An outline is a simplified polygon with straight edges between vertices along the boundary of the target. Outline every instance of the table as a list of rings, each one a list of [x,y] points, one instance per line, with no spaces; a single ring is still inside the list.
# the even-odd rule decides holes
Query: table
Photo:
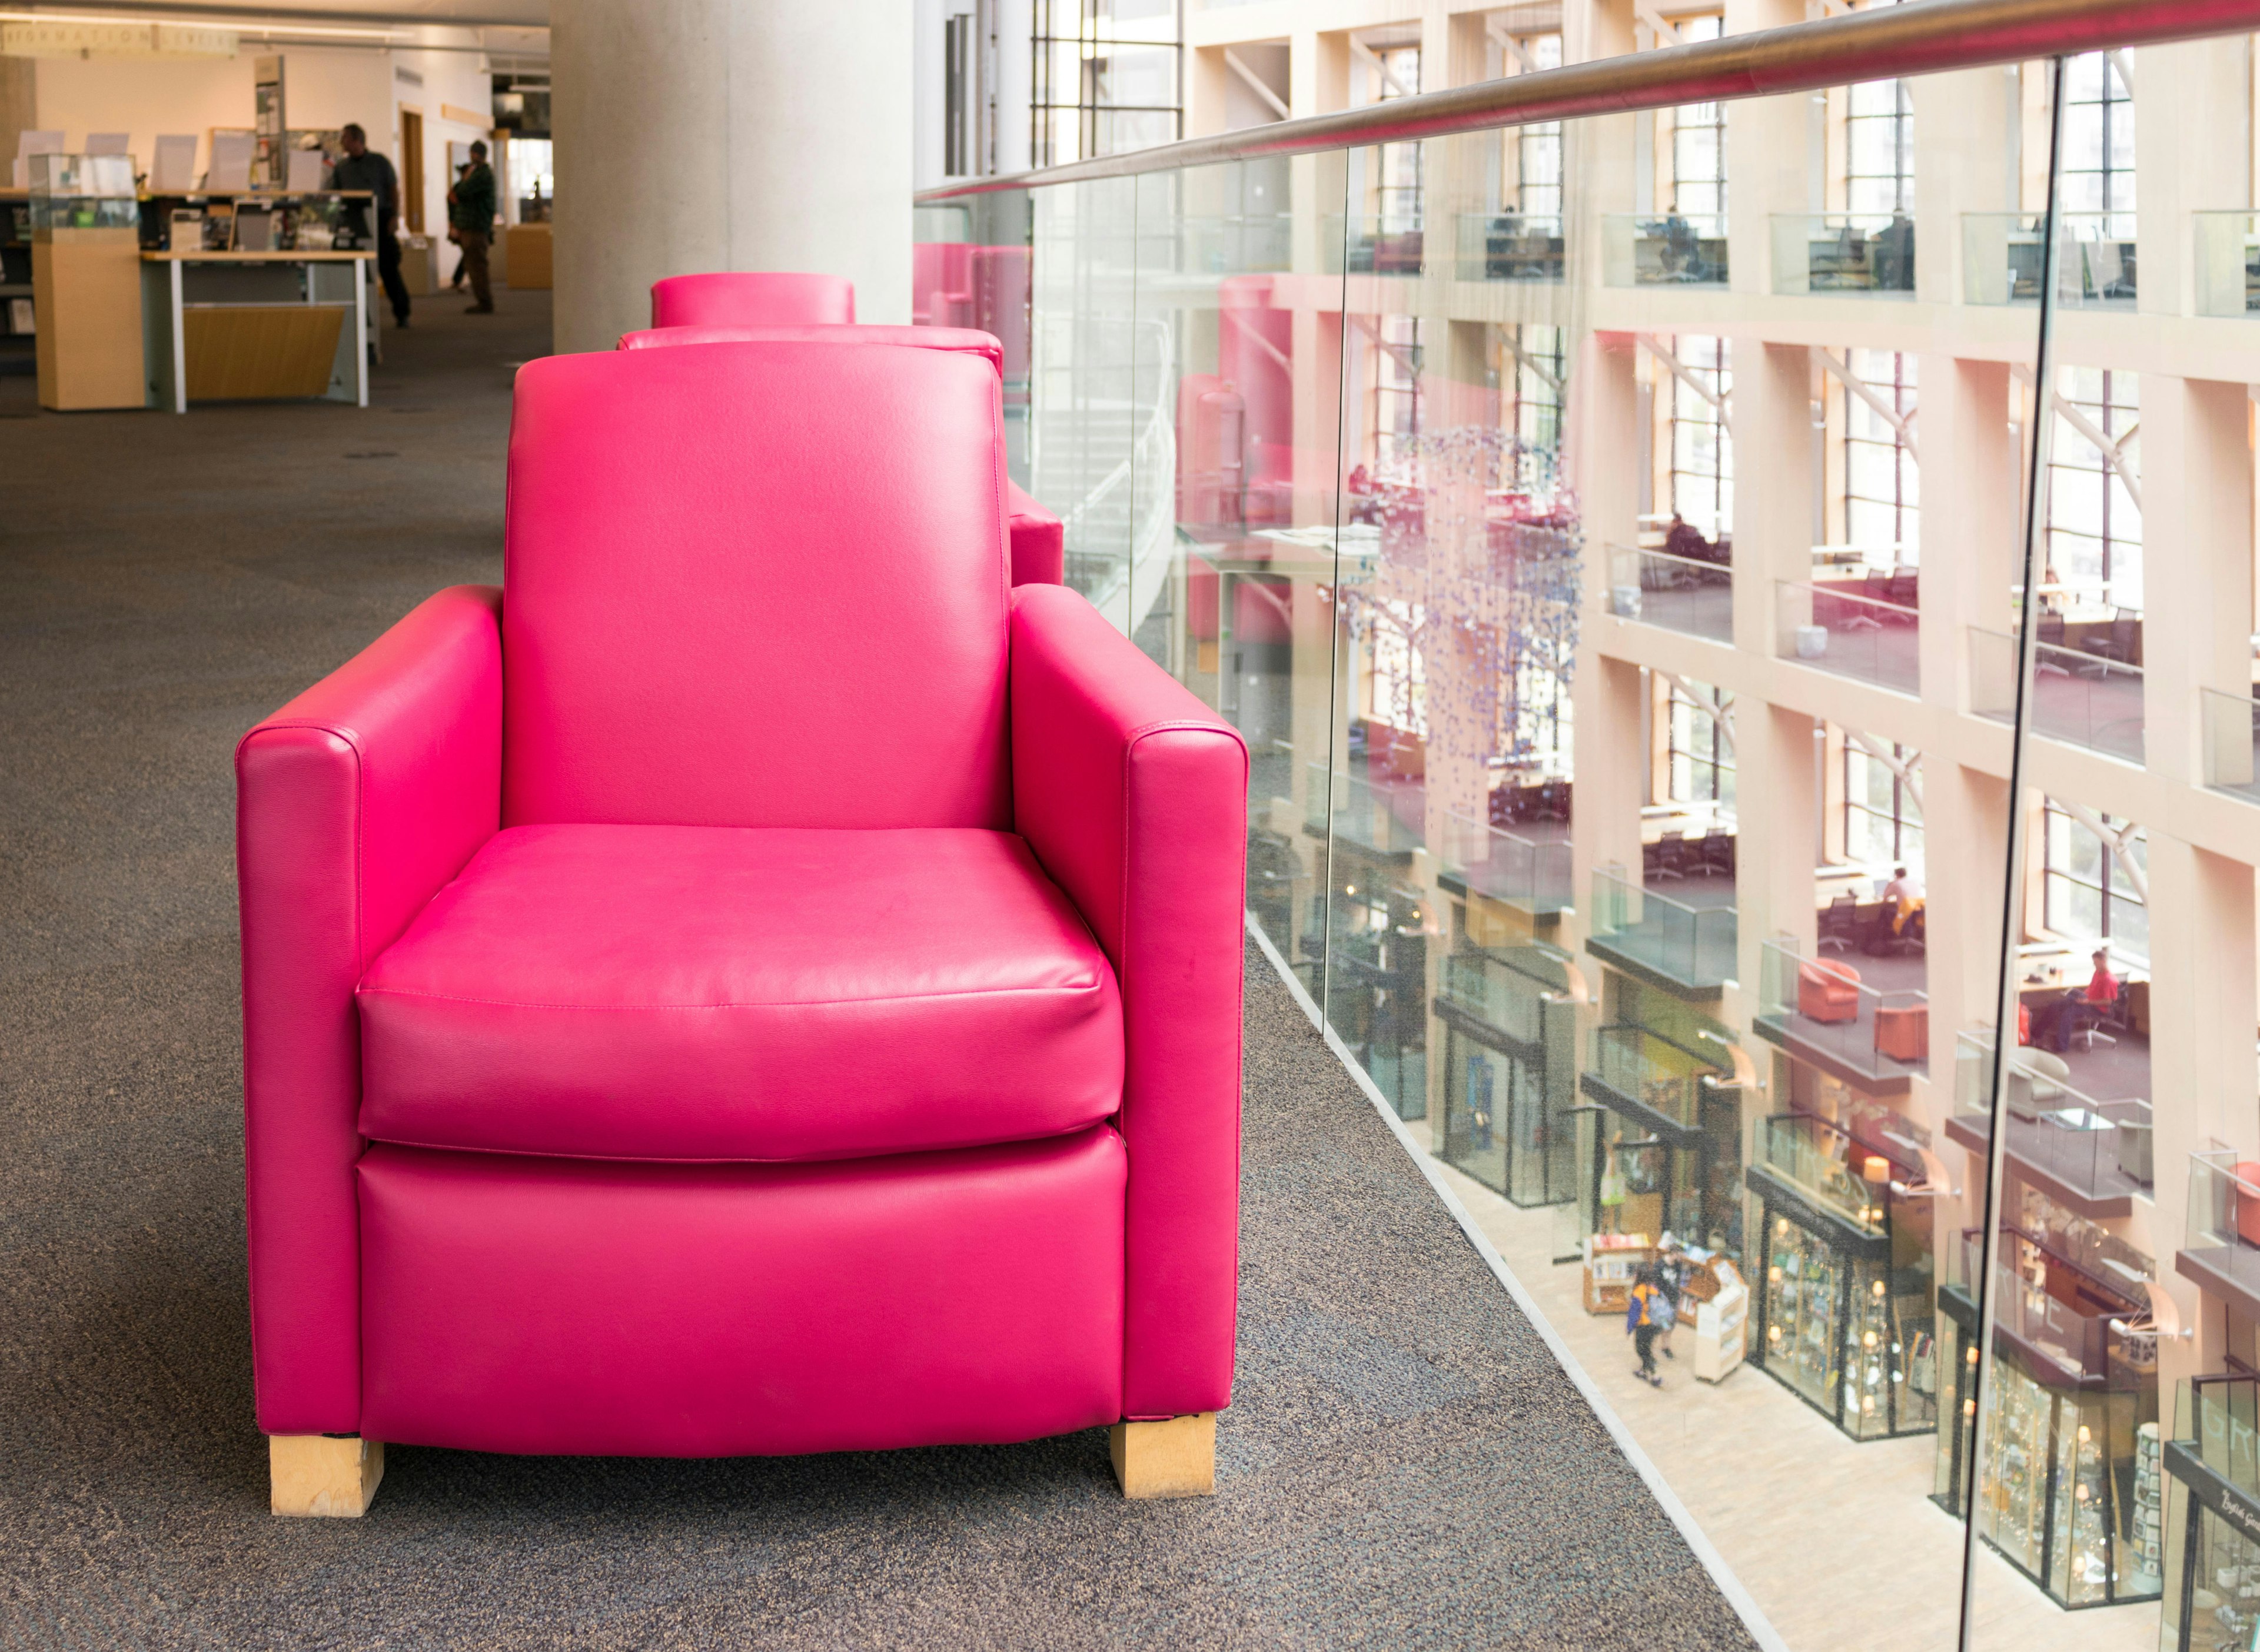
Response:
[[[368,279],[375,249],[253,252],[143,252],[145,354],[154,404],[184,414],[190,400],[306,397],[368,404]]]

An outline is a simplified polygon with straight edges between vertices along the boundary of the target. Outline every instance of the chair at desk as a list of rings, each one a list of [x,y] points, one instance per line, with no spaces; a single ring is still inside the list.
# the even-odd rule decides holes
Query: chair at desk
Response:
[[[1551,821],[1567,825],[1570,817],[1570,782],[1550,779],[1539,787],[1533,819],[1537,821]]]
[[[2107,636],[2089,636],[2080,645],[2085,652],[2098,657],[2092,669],[2096,676],[2107,676],[2112,663],[2133,667],[2141,642],[2141,616],[2133,610],[2116,608]]]
[[[1648,876],[1654,878],[1685,878],[1688,869],[1688,847],[1683,831],[1665,832],[1655,845],[1651,846],[1646,857]]]
[[[1917,623],[1915,611],[1919,607],[1919,573],[1910,569],[1896,569],[1885,583],[1881,600],[1892,605],[1892,609],[1885,611],[1882,617],[1888,623],[1913,625]],[[1905,610],[1909,611],[1899,612],[1892,610]]]
[[[1708,829],[1695,848],[1695,862],[1698,869],[1706,874],[1731,878],[1736,874],[1735,834],[1723,826],[1714,826]]]
[[[1849,952],[1859,940],[1856,895],[1848,892],[1836,896],[1819,917],[1818,945],[1822,948],[1833,945]]]
[[[2038,615],[2036,639],[2042,651],[2037,657],[2035,675],[2052,674],[2069,676],[2070,673],[2068,668],[2045,650],[2067,651],[2066,619],[2062,613],[2044,610]]]

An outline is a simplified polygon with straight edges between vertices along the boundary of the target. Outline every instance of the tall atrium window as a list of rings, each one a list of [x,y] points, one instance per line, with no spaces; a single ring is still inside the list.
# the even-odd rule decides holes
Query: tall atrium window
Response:
[[[1713,540],[1731,530],[1733,476],[1730,433],[1720,405],[1675,373],[1664,379],[1670,398],[1670,508]],[[1677,339],[1673,351],[1688,375],[1722,403],[1730,389],[1729,342],[1725,338],[1682,334]]]
[[[2059,374],[2059,407],[2051,454],[2049,511],[2049,565],[2051,583],[2068,588],[2063,595],[2066,607],[2108,605],[2139,611],[2144,605],[2141,512],[2119,467],[2135,465],[2139,408],[2137,375],[2085,368],[2065,368]]]
[[[1675,681],[1670,684],[1667,734],[1667,801],[1677,803],[1714,803],[1731,814],[1735,794],[1735,768],[1731,738],[1720,726],[1720,717]],[[1732,695],[1720,696],[1720,712],[1732,707]]]
[[[1556,219],[1562,216],[1563,190],[1562,123],[1553,120],[1510,129],[1506,136],[1514,181],[1512,204],[1524,216]],[[1524,55],[1534,70],[1547,70],[1562,66],[1562,38],[1558,32],[1525,38],[1519,42]]]
[[[2123,53],[2087,53],[2069,58],[2065,67],[2064,152],[2061,196],[2072,234],[2131,240],[2135,232],[2135,140],[2133,91]]]
[[[1856,84],[1849,88],[1846,111],[1846,207],[1851,214],[1887,218],[1892,212],[1913,211],[1913,107],[1909,82],[1895,80]]]
[[[1403,445],[1420,434],[1422,421],[1421,324],[1420,318],[1398,312],[1374,318],[1363,325],[1371,347],[1367,353],[1371,406],[1369,427],[1375,438],[1374,461],[1384,465],[1396,459]]]
[[[1372,187],[1372,210],[1380,220],[1378,229],[1385,234],[1420,226],[1423,198],[1421,166],[1424,147],[1420,141],[1384,144],[1377,147],[1377,168]],[[1355,53],[1351,73],[1364,95],[1352,103],[1381,104],[1416,94],[1420,90],[1420,54],[1418,46],[1384,45]]]
[[[2101,944],[2132,961],[2147,963],[2150,955],[2147,901],[2147,856],[2144,833],[2107,815],[2087,818],[2050,798],[2045,805],[2043,921],[2048,928],[2085,948]]]
[[[1672,113],[1671,157],[1672,210],[1684,216],[1723,217],[1727,210],[1727,195],[1724,105],[1716,102],[1682,105]],[[1683,44],[1720,38],[1723,22],[1721,16],[1687,18],[1679,25],[1678,41]]]
[[[1182,134],[1181,47],[1177,0],[1033,0],[1031,105],[1033,165],[1049,167],[1176,140]]]
[[[1559,452],[1562,433],[1562,390],[1564,375],[1564,329],[1527,323],[1498,327],[1497,370],[1501,389],[1501,426],[1520,444],[1525,461],[1519,481],[1525,489],[1535,488],[1548,479],[1538,473],[1548,456]]]
[[[1848,860],[1870,865],[1907,864],[1919,879],[1922,874],[1924,843],[1920,806],[1904,776],[1917,759],[1913,748],[1891,745],[1891,763],[1852,739],[1844,743],[1844,851]]]
[[[1845,542],[1863,548],[1901,547],[1895,562],[1913,563],[1918,539],[1918,468],[1903,435],[1865,398],[1837,383],[1844,410]],[[1903,420],[1914,412],[1916,357],[1899,353],[1856,349],[1848,353],[1849,370]]]

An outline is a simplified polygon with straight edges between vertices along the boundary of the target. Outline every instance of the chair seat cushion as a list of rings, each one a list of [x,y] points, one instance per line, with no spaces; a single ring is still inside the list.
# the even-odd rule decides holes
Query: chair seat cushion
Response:
[[[1028,1140],[1076,1130],[1117,1112],[1124,1077],[1121,1009],[1112,967],[1081,919],[1017,834],[978,829],[832,830],[611,825],[543,825],[508,828],[492,837],[368,970],[356,992],[363,1033],[362,1134],[402,1145],[609,1159],[779,1162],[852,1157]]]

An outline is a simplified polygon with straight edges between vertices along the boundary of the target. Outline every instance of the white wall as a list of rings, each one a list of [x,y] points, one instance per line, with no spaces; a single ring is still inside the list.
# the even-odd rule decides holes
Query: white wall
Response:
[[[427,231],[443,232],[447,144],[486,137],[492,97],[487,60],[479,53],[421,48],[392,51],[292,48],[285,51],[285,114],[289,126],[326,129],[356,122],[368,133],[371,146],[387,152],[405,176],[398,113],[404,104],[423,114]],[[232,59],[37,59],[36,93],[39,127],[64,131],[66,148],[76,148],[89,132],[126,131],[139,168],[147,170],[159,133],[194,133],[199,140],[198,171],[209,163],[209,128],[248,128],[253,123],[253,51],[247,48]],[[469,39],[463,32],[433,29],[424,37],[432,43]],[[479,118],[476,125],[442,114],[447,105]],[[420,87],[397,79],[398,67],[422,75]]]

